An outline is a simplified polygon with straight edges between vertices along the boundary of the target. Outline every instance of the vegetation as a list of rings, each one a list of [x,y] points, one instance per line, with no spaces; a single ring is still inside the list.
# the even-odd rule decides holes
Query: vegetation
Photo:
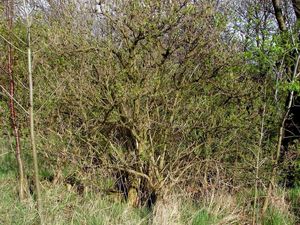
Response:
[[[97,1],[84,4],[80,1],[29,1],[5,0],[0,3],[0,86],[0,185],[3,202],[0,206],[0,224],[229,224],[296,224],[300,222],[300,182],[299,137],[300,133],[299,106],[299,32],[300,6],[298,1],[266,1],[254,0],[232,1],[149,0],[141,1]]]

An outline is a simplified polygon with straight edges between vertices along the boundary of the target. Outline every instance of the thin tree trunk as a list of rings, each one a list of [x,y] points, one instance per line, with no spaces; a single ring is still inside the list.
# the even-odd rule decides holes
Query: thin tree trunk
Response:
[[[273,161],[273,170],[272,170],[270,182],[268,188],[264,202],[262,210],[262,216],[263,218],[269,205],[272,189],[275,184],[275,180],[277,169],[279,157],[281,151],[282,141],[284,133],[284,126],[289,112],[289,108],[286,113],[283,117],[281,125],[279,130],[279,134],[278,138],[276,155],[274,160]],[[279,0],[272,0],[273,7],[274,9],[275,15],[279,28],[281,32],[285,32],[288,30],[287,29],[283,15],[281,5],[281,1]]]
[[[39,173],[38,160],[36,147],[35,138],[34,114],[34,108],[33,87],[32,66],[32,60],[31,39],[31,19],[29,14],[27,10],[26,12],[27,32],[27,51],[28,69],[29,91],[29,98],[30,96],[29,103],[30,130],[30,134],[32,149],[34,168],[35,181],[36,193],[37,208],[39,215],[40,220],[40,224],[44,224],[42,209],[41,191],[40,188]],[[25,0],[24,1],[24,7],[26,7],[26,3]]]
[[[34,166],[35,181],[36,191],[37,206],[40,218],[41,218],[41,224],[43,224],[42,208],[41,197],[40,185],[39,176],[38,162],[36,146],[35,139],[34,117],[33,104],[33,90],[32,69],[31,55],[30,38],[30,30],[28,30],[28,47],[27,51],[28,57],[28,69],[29,79],[30,99],[30,107],[29,111],[30,117],[30,132],[32,149]]]
[[[255,175],[255,192],[253,208],[253,214],[252,223],[253,225],[257,224],[258,220],[257,206],[258,200],[258,186],[260,161],[262,150],[262,146],[264,135],[265,120],[266,110],[266,101],[263,106],[263,109],[261,121],[260,137],[259,141],[258,150],[256,154],[256,158]],[[264,97],[265,99],[266,91],[266,90],[265,89]]]
[[[10,43],[9,45],[8,43],[8,56],[7,73],[9,77],[9,105],[11,124],[13,131],[15,139],[15,153],[18,167],[19,185],[19,197],[21,201],[24,200],[25,196],[25,188],[26,190],[23,162],[21,156],[21,152],[20,135],[17,120],[16,112],[14,102],[15,91],[15,87],[13,69],[13,48]],[[13,0],[7,0],[7,15],[8,25],[9,37],[11,37],[11,35],[13,27],[13,6],[14,4]],[[9,38],[9,42],[11,43],[11,41]]]

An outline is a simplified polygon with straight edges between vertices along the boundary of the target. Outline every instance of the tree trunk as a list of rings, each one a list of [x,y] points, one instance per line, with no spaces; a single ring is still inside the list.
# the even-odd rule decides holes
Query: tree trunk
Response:
[[[295,14],[297,18],[298,21],[300,18],[300,0],[292,0],[293,6],[295,13]]]
[[[10,43],[12,42],[11,38],[11,35],[13,27],[13,8],[14,4],[13,0],[7,0],[6,11],[7,15],[8,25],[9,36],[8,53],[7,73],[9,78],[9,105],[11,125],[15,139],[15,153],[18,167],[19,185],[19,197],[21,201],[24,200],[25,196],[26,185],[24,173],[24,169],[23,162],[21,156],[21,152],[20,135],[17,120],[16,112],[14,103],[15,91],[15,86],[13,68],[13,48]]]
[[[43,225],[44,223],[44,218],[42,210],[42,203],[40,186],[39,175],[38,160],[36,147],[35,138],[34,116],[34,108],[33,87],[32,65],[32,59],[31,38],[31,17],[26,8],[26,4],[25,0],[23,2],[26,13],[27,39],[27,59],[29,87],[29,108],[30,130],[30,135],[32,150],[34,169],[35,182],[36,194],[37,208],[40,220],[40,224]]]
[[[263,218],[265,214],[267,209],[268,208],[272,190],[274,185],[275,185],[275,179],[277,170],[278,162],[282,147],[282,142],[284,134],[284,128],[287,114],[285,113],[281,122],[281,125],[279,131],[277,146],[276,154],[273,165],[272,174],[271,173],[270,184],[269,182],[267,193],[264,202],[262,210],[262,216]],[[281,32],[286,32],[287,28],[285,22],[282,12],[281,5],[281,1],[279,0],[272,0],[273,7],[274,9],[275,15],[278,25],[279,28]]]
[[[284,135],[286,128],[286,122],[289,118],[293,100],[299,97],[295,96],[295,95],[294,91],[290,91],[287,97],[287,100],[286,111],[282,119],[278,137],[277,149],[273,168],[271,180],[268,188],[267,195],[265,199],[262,211],[262,215],[264,215],[266,211],[269,204],[269,199],[271,194],[272,188],[275,184],[275,180],[277,169],[280,160],[281,161],[282,161],[284,150],[286,151],[287,150],[285,146],[283,146],[283,141],[285,134]],[[276,18],[278,23],[279,28],[281,32],[285,32],[287,30],[282,12],[280,5],[280,1],[278,0],[272,0]],[[300,17],[300,0],[292,0],[294,10],[297,18],[297,22],[299,21]],[[292,79],[290,80],[295,81],[296,77],[298,71],[300,56],[298,56],[295,66],[291,66],[295,68],[286,68],[286,71],[290,71],[294,70],[293,72]],[[292,52],[290,57],[294,58]],[[289,67],[288,64],[287,67]]]
[[[128,204],[132,207],[137,207],[139,204],[139,197],[138,190],[140,181],[139,183],[139,179],[140,180],[138,177],[132,176],[132,178],[130,180],[130,185],[131,185],[128,191]]]
[[[274,10],[276,19],[278,23],[279,29],[282,31],[286,31],[287,29],[283,15],[281,5],[281,1],[279,0],[272,0]]]

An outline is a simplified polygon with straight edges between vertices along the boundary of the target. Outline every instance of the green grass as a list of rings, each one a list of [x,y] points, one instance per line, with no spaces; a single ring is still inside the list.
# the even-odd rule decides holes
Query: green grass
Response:
[[[296,187],[288,191],[289,201],[290,199],[291,205],[291,209],[295,216],[296,216],[296,220],[299,225],[300,223],[300,186],[298,187]]]
[[[212,215],[207,211],[203,209],[204,210],[200,210],[196,215],[192,222],[192,225],[212,225],[216,224],[218,220],[217,219],[214,215]]]
[[[283,213],[278,210],[272,208],[270,209],[269,209],[267,214],[265,218],[263,219],[262,224],[265,225],[294,225],[295,223],[295,221],[289,216]]]
[[[98,192],[91,192],[80,195],[74,190],[68,189],[66,185],[62,184],[58,185],[53,185],[46,180],[42,180],[42,194],[44,215],[46,224],[57,225],[119,225],[176,225],[190,225],[247,224],[251,220],[250,213],[243,213],[250,209],[248,205],[243,204],[249,196],[231,196],[225,193],[220,195],[216,194],[209,196],[197,203],[193,202],[187,198],[172,199],[164,205],[160,206],[163,213],[154,214],[151,210],[145,208],[139,209],[129,207],[126,203],[116,201],[114,196],[108,196]],[[29,197],[25,202],[20,203],[18,199],[16,173],[13,154],[5,154],[0,161],[0,225],[31,225],[38,224],[38,220],[33,198]],[[270,209],[262,222],[263,225],[292,225],[297,224],[294,220],[294,216],[299,210],[300,188],[296,188],[289,191],[288,194],[291,206],[291,215],[287,215],[277,207]],[[46,172],[43,177],[48,177]],[[244,201],[239,198],[245,197]]]
[[[99,194],[92,194],[88,196],[80,196],[74,191],[69,191],[64,185],[53,187],[47,186],[47,183],[43,183],[43,199],[44,213],[46,224],[55,224],[59,225],[66,224],[76,224],[80,225],[101,224],[105,225],[108,224],[146,224],[149,212],[145,209],[134,209],[129,207],[124,203],[117,203],[107,197],[104,197]],[[0,197],[1,201],[0,210],[0,224],[11,224],[26,225],[37,224],[38,220],[36,211],[34,206],[34,202],[32,198],[28,199],[23,203],[19,203],[17,196],[17,191],[15,187],[15,177],[4,177],[2,176],[0,180]]]
[[[158,222],[154,223],[153,221],[166,221],[155,217],[151,211],[145,208],[141,209],[131,208],[125,203],[114,201],[112,197],[104,196],[99,193],[89,193],[81,196],[72,190],[68,190],[66,186],[62,185],[58,185],[54,186],[45,181],[42,182],[44,213],[46,224],[61,225],[119,225],[149,225],[153,224],[158,225],[165,225]],[[179,215],[171,217],[169,224],[183,225],[196,225],[241,224],[244,219],[237,210],[236,215],[230,208],[226,208],[226,204],[222,205],[208,207],[204,204],[195,204],[188,201],[184,202],[180,201],[176,204],[179,205],[178,211],[172,209],[174,203],[164,206]],[[0,224],[7,225],[13,224],[16,225],[31,225],[38,224],[37,213],[34,206],[34,201],[31,197],[21,204],[17,198],[16,177],[11,173],[0,175],[0,197],[1,201],[0,208]],[[266,217],[262,222],[263,225],[292,225],[296,224],[291,217],[275,209],[270,209]],[[171,221],[172,217],[176,220]]]
[[[62,185],[58,185],[54,186],[45,181],[42,182],[44,213],[46,224],[61,225],[112,225],[146,225],[151,224],[162,225],[159,221],[162,221],[149,210],[144,208],[140,209],[132,208],[125,203],[114,201],[112,197],[104,196],[99,193],[91,193],[81,196],[72,190],[68,190],[66,186]],[[31,197],[21,204],[17,198],[16,177],[11,173],[0,176],[0,197],[1,201],[0,208],[0,224],[7,225],[11,224],[18,225],[29,225],[38,224],[37,213],[34,206],[34,201]],[[183,209],[185,206],[174,212],[178,215],[174,215],[178,220],[175,224],[207,225],[214,224],[218,220],[204,209],[199,210],[199,207],[195,206]],[[164,207],[171,209],[173,203]],[[190,205],[188,202],[186,205]],[[158,221],[155,223],[152,221]]]

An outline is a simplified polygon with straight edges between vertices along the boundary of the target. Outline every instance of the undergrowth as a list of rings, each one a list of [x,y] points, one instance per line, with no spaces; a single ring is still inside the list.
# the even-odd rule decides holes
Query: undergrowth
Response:
[[[104,194],[100,191],[89,191],[79,195],[76,190],[63,183],[54,185],[45,179],[42,184],[44,212],[46,224],[61,225],[65,224],[84,225],[151,225],[179,225],[183,224],[198,225],[211,225],[226,224],[230,225],[251,224],[251,204],[249,205],[246,198],[250,198],[245,194],[243,201],[243,195],[234,196],[223,192],[216,192],[207,194],[199,199],[193,200],[185,195],[167,197],[164,201],[158,202],[153,209],[143,208],[133,208],[111,195]],[[10,224],[21,225],[27,225],[38,224],[38,219],[36,210],[34,204],[34,197],[30,195],[24,202],[20,203],[18,199],[16,177],[15,171],[9,162],[13,161],[9,153],[2,158],[2,162],[0,168],[0,197],[1,201],[0,208],[0,224],[6,225]],[[299,189],[296,188],[284,193],[289,201],[288,203],[280,197],[275,197],[272,203],[273,207],[269,209],[267,214],[260,224],[267,225],[290,225],[297,224],[297,213],[299,213]],[[283,192],[278,192],[277,195],[282,196]]]

